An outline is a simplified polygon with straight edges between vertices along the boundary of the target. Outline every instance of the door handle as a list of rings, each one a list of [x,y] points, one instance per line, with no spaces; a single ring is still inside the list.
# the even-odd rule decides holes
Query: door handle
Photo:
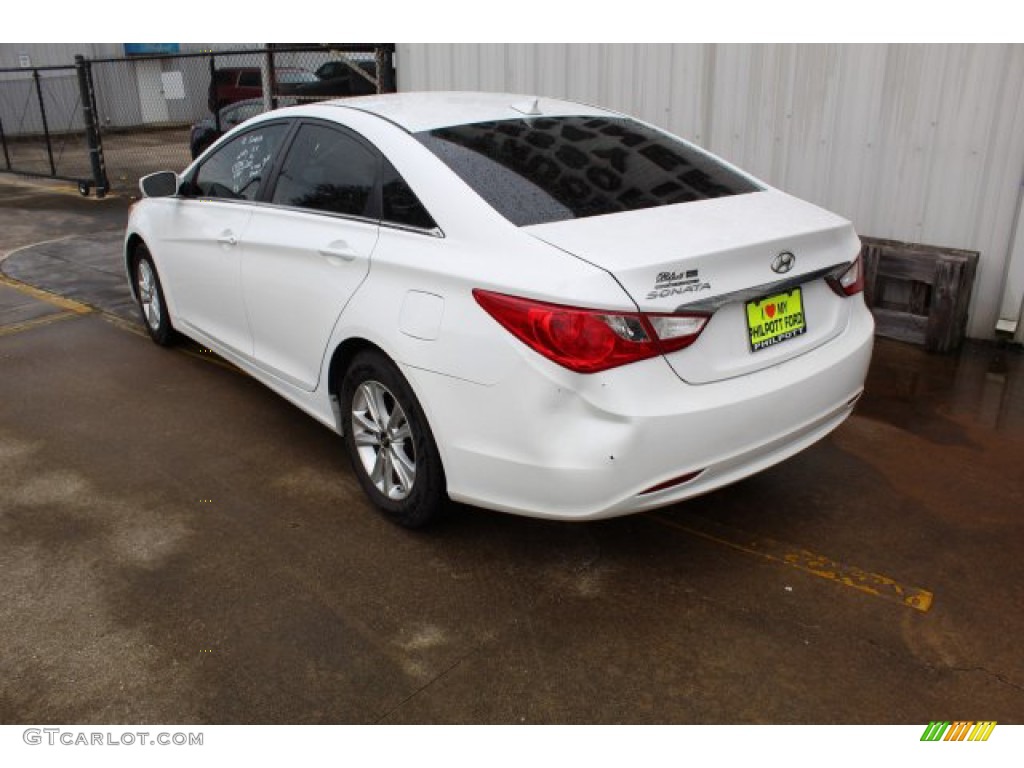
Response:
[[[353,261],[358,255],[346,242],[338,240],[329,244],[324,248],[319,250],[320,254],[332,262],[337,259],[347,262]]]
[[[223,245],[233,246],[237,244],[237,239],[232,231],[228,230],[220,235],[217,239],[217,242]]]

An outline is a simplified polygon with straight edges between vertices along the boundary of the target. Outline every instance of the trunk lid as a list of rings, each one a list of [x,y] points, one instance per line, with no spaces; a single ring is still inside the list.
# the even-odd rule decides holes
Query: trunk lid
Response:
[[[785,361],[828,342],[841,333],[849,319],[851,299],[837,296],[824,281],[824,273],[855,260],[861,246],[850,222],[774,189],[740,195],[524,227],[529,234],[611,273],[643,312],[656,313],[707,311],[714,313],[695,344],[665,357],[682,380],[697,384],[743,375]],[[803,332],[757,350],[749,327],[747,302],[777,296],[783,300],[756,303],[749,311],[774,314],[775,309],[802,302]]]

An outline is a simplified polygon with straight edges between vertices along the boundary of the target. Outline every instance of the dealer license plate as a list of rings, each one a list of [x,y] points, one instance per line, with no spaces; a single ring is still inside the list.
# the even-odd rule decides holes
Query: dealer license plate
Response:
[[[806,322],[803,309],[801,288],[797,287],[788,292],[776,294],[746,303],[746,312],[750,347],[752,352],[768,348],[806,333]]]

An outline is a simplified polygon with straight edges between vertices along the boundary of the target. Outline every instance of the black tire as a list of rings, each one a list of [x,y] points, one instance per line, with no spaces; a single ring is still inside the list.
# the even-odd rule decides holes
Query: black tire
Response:
[[[391,521],[407,528],[420,528],[437,519],[445,509],[447,500],[446,483],[438,450],[425,416],[409,385],[397,368],[384,354],[374,350],[367,350],[357,354],[343,375],[340,388],[341,407],[344,420],[344,441],[356,477],[373,504]],[[386,422],[384,430],[369,406],[370,399],[381,407],[376,409]],[[412,480],[408,482],[410,462],[413,469]]]
[[[147,246],[140,243],[134,251],[132,272],[135,286],[135,292],[144,325],[153,341],[162,346],[170,346],[176,339],[176,334],[170,320],[164,295],[157,271]]]

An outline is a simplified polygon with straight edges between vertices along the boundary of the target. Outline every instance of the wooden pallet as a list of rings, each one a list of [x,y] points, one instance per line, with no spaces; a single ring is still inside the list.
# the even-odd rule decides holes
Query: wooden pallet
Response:
[[[925,346],[930,351],[944,353],[957,350],[965,337],[968,311],[979,252],[865,237],[861,237],[865,274],[865,299],[875,318],[877,335]]]

